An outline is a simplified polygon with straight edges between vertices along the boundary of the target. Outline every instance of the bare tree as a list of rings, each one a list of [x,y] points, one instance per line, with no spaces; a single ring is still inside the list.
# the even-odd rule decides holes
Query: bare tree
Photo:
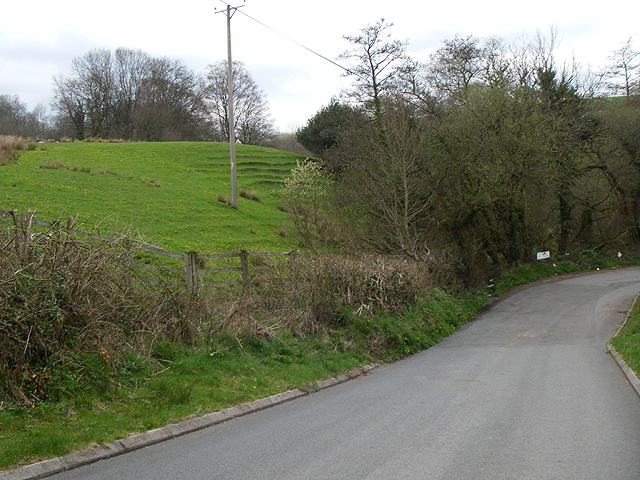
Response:
[[[21,136],[29,138],[42,138],[46,136],[48,125],[48,121],[45,109],[42,105],[37,105],[31,112],[27,110],[27,105],[20,101],[19,96],[0,95],[0,135],[12,135]]]
[[[426,259],[429,255],[429,241],[433,217],[429,211],[432,207],[431,196],[438,174],[434,169],[433,158],[429,151],[431,142],[427,124],[420,119],[416,108],[400,97],[390,96],[382,99],[382,114],[379,125],[372,121],[353,123],[359,128],[348,129],[341,136],[340,142],[329,151],[335,164],[342,166],[335,177],[337,194],[331,203],[340,213],[348,218],[349,238],[358,238],[369,248],[415,259]],[[361,230],[362,236],[356,233],[356,224]]]
[[[199,77],[184,65],[181,61],[164,58],[153,58],[141,51],[118,49],[113,56],[109,50],[94,50],[72,61],[72,76],[67,77],[60,75],[54,78],[54,107],[58,113],[58,123],[69,130],[71,136],[81,139],[88,137],[117,138],[140,140],[198,140],[204,137],[202,122],[202,106]]]
[[[194,140],[200,139],[203,134],[200,119],[203,106],[199,91],[199,78],[180,61],[163,58],[155,58],[150,61],[147,74],[141,83],[139,97],[136,108],[133,115],[136,131],[135,135],[137,139],[149,141]]]
[[[133,138],[136,130],[134,119],[134,114],[138,109],[141,98],[141,92],[144,81],[148,74],[152,59],[149,55],[142,51],[120,48],[115,51],[113,72],[116,88],[113,121],[114,135],[123,138]]]
[[[64,135],[69,135],[78,139],[85,139],[85,124],[87,115],[85,103],[81,87],[78,80],[74,78],[68,78],[61,74],[54,77],[54,101],[52,105],[58,114],[57,122],[60,130]]]
[[[407,42],[398,40],[389,41],[390,34],[386,31],[394,25],[382,19],[372,25],[368,25],[361,30],[359,35],[342,37],[352,44],[352,48],[342,53],[338,58],[352,60],[348,72],[343,75],[354,77],[353,89],[348,93],[359,103],[371,109],[376,119],[380,119],[382,112],[382,99],[385,93],[395,90],[400,72],[408,61],[405,51]]]
[[[235,137],[243,143],[255,145],[262,145],[273,138],[274,130],[265,94],[259,88],[242,62],[233,61],[233,85],[235,132]],[[212,119],[219,141],[229,141],[227,61],[220,61],[207,67],[203,95],[208,115]]]
[[[432,55],[427,72],[427,77],[433,88],[443,96],[456,100],[460,100],[466,96],[468,89],[472,82],[480,77],[485,70],[485,56],[480,39],[470,36],[464,38],[457,36],[453,39],[443,41],[443,46]]]
[[[72,62],[72,70],[78,80],[76,84],[81,90],[81,94],[84,100],[87,118],[88,136],[109,138],[109,136],[115,98],[115,84],[112,69],[113,65],[111,52],[107,50],[92,50],[83,57],[75,57]]]
[[[605,71],[604,76],[607,90],[616,95],[623,94],[628,100],[632,94],[637,92],[640,87],[640,52],[633,50],[632,45],[632,37],[629,37],[626,43],[614,52],[607,58],[612,62]]]
[[[492,37],[481,39],[472,36],[464,37],[457,36],[453,39],[444,39],[442,47],[430,56],[430,61],[425,64],[413,61],[406,62],[400,72],[399,91],[405,99],[417,107],[422,115],[439,115],[443,107],[449,108],[463,102],[467,95],[471,86],[475,84],[482,85],[487,84],[502,88],[512,81],[513,77],[505,45],[500,38]]]

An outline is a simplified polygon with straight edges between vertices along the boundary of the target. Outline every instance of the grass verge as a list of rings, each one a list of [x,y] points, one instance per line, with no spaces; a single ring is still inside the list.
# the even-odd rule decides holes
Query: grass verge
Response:
[[[630,312],[625,326],[621,329],[617,336],[611,339],[611,344],[630,367],[637,375],[640,371],[640,301],[637,300]]]
[[[153,354],[158,366],[151,368],[149,363],[138,362],[133,358],[117,372],[116,388],[98,395],[93,391],[58,402],[44,402],[31,407],[7,407],[0,409],[0,469],[3,470],[61,455],[96,444],[106,443],[167,424],[296,388],[309,389],[315,382],[375,361],[387,362],[399,359],[429,347],[454,331],[476,313],[485,301],[483,294],[454,296],[435,288],[428,298],[396,317],[385,314],[359,316],[351,309],[344,308],[333,325],[302,335],[283,328],[266,339],[256,336],[235,335],[222,330],[204,345],[187,346],[165,341],[154,344]]]

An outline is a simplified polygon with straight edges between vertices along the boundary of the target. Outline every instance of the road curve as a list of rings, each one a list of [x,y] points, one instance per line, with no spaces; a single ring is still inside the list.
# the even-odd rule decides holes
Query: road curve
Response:
[[[640,287],[640,267],[581,275],[539,283],[506,296],[481,316],[433,348],[398,363],[377,369],[370,375],[315,394],[162,443],[50,477],[60,480],[67,479],[208,479],[546,479],[640,479],[640,401],[606,351],[606,342],[615,334]]]

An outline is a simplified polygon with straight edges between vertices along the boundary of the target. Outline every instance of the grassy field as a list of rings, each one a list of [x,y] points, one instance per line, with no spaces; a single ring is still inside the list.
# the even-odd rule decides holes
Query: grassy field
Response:
[[[3,199],[0,209],[36,210],[38,220],[51,221],[61,216],[74,216],[86,231],[99,224],[101,233],[117,229],[138,231],[147,241],[160,248],[176,253],[193,250],[203,253],[218,253],[245,249],[249,251],[286,251],[295,246],[295,241],[287,237],[287,215],[278,209],[281,203],[279,192],[282,181],[303,157],[283,151],[244,145],[237,145],[237,170],[238,186],[258,195],[259,201],[238,197],[238,211],[217,200],[219,195],[231,196],[228,144],[216,143],[177,143],[40,143],[34,151],[22,151],[18,163],[0,166],[0,193]]]

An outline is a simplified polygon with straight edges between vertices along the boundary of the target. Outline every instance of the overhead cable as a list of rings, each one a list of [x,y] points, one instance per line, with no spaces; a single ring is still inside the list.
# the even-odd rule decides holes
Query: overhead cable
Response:
[[[257,23],[277,34],[283,37],[317,56],[330,63],[338,67],[346,72],[348,74],[353,76],[354,72],[332,60],[315,51],[308,47],[285,35],[279,32],[260,21],[252,17],[241,10],[237,10],[238,12]]]

